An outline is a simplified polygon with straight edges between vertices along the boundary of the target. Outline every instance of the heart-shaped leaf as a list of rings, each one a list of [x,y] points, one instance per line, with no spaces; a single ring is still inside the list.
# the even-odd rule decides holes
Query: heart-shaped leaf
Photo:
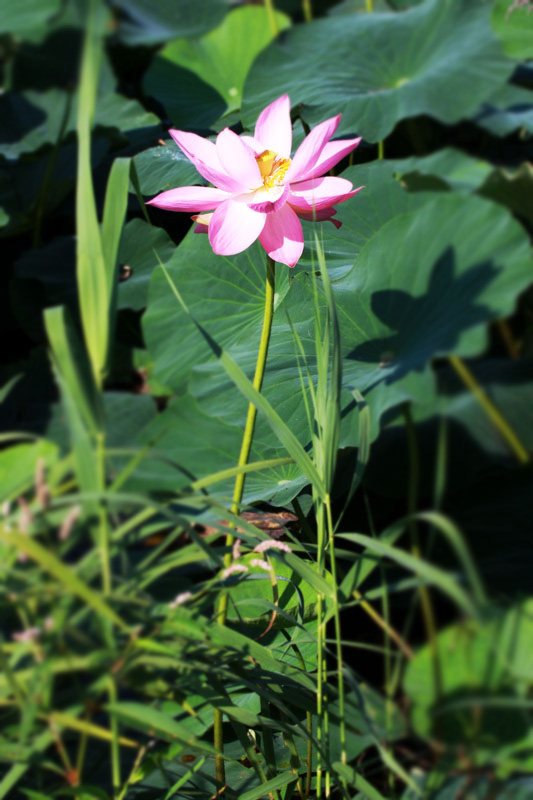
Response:
[[[168,44],[160,54],[161,59],[195,73],[203,81],[214,88],[226,102],[229,110],[240,108],[244,83],[252,63],[259,53],[271,42],[275,35],[271,26],[267,9],[260,6],[243,6],[228,13],[220,25],[200,38],[192,39],[180,38]],[[290,26],[290,19],[284,14],[275,11],[274,19],[279,32]]]
[[[502,55],[500,45],[490,26],[490,9],[484,0],[447,0],[427,0],[423,4],[398,15],[358,14],[316,21],[304,26],[297,26],[267,48],[255,61],[245,86],[242,119],[251,128],[261,109],[284,92],[289,92],[293,105],[304,104],[301,114],[309,124],[315,124],[332,115],[344,113],[338,133],[355,132],[372,142],[383,140],[401,119],[426,114],[446,123],[454,123],[472,114],[486,98],[507,80],[515,65]]]
[[[404,685],[412,704],[412,718],[415,729],[422,736],[429,734],[446,743],[475,748],[478,763],[494,756],[494,746],[518,742],[528,735],[530,725],[525,705],[520,709],[519,700],[533,680],[529,648],[533,627],[532,617],[533,603],[530,598],[480,625],[460,623],[444,629],[437,638],[441,677],[440,690],[435,687],[431,664],[433,657],[429,645],[423,646],[407,667]]]

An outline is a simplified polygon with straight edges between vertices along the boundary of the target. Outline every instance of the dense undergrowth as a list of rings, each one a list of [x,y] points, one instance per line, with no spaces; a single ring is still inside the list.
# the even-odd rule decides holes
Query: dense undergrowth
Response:
[[[531,528],[533,420],[533,307],[530,237],[532,222],[533,16],[527,3],[481,0],[279,0],[266,4],[156,0],[30,0],[3,6],[0,16],[4,90],[0,98],[0,233],[3,251],[0,489],[1,493],[0,798],[240,798],[303,798],[525,800],[533,795]],[[251,131],[260,110],[284,92],[291,96],[295,147],[314,124],[342,112],[338,137],[363,136],[363,143],[334,171],[365,189],[338,208],[339,231],[329,223],[304,222],[305,250],[294,270],[276,263],[272,335],[261,396],[252,385],[265,305],[265,253],[257,243],[238,256],[218,257],[186,217],[144,206],[153,194],[202,181],[167,133],[171,126],[213,137],[224,128]],[[258,406],[249,465],[237,467],[248,403]],[[235,478],[245,473],[244,499],[232,507]]]

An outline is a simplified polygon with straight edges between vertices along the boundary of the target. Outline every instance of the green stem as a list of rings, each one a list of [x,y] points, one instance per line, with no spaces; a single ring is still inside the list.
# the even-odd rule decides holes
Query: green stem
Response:
[[[476,398],[491,421],[507,443],[519,462],[524,463],[529,463],[531,459],[529,453],[514,431],[488,396],[461,358],[457,356],[449,356],[450,363],[463,382],[470,390]]]
[[[311,0],[302,0],[303,12],[304,18],[306,22],[312,21],[313,17]]]
[[[366,11],[369,13],[373,12],[373,0],[365,0],[366,2]]]
[[[384,142],[385,141],[381,140],[378,143],[378,159],[383,161],[384,157]]]
[[[340,611],[338,595],[337,570],[335,558],[334,539],[334,528],[331,511],[330,497],[327,495],[325,501],[329,544],[330,566],[333,583],[333,587],[334,593],[333,598],[336,648],[337,670],[337,681],[339,701],[340,733],[341,757],[341,763],[346,766],[347,763],[346,724],[345,719],[345,701],[343,667],[342,647],[341,640]],[[346,790],[347,788],[346,781],[343,777],[341,782]]]
[[[265,299],[263,325],[257,359],[253,383],[254,388],[259,392],[261,391],[265,369],[271,332],[274,309],[275,279],[275,262],[267,255]],[[240,468],[247,464],[252,444],[257,411],[256,407],[251,402],[249,405],[238,464]],[[236,476],[231,509],[233,514],[239,514],[244,488],[246,474],[242,473]],[[214,744],[216,749],[223,753],[223,740],[222,713],[218,708],[214,710]],[[225,625],[228,607],[228,595],[224,592],[220,599],[217,612],[217,619],[220,625]],[[225,764],[222,756],[216,756],[216,777],[222,788],[225,784]],[[230,532],[226,538],[226,547],[227,551],[224,558],[225,567],[231,566],[232,557],[231,549],[234,542],[234,534]]]
[[[118,719],[113,715],[110,716],[110,728],[112,736],[111,743],[111,750],[113,797],[116,797],[120,790],[121,778],[121,768]],[[108,678],[108,695],[110,704],[116,704],[118,699],[117,686],[114,678],[111,674]]]
[[[109,532],[106,507],[100,501],[99,508],[99,538],[101,558],[102,580],[102,588],[105,596],[111,595],[112,585],[109,540]],[[99,432],[96,437],[96,442],[98,469],[98,481],[100,491],[104,492],[106,487],[105,470],[105,433]]]
[[[325,653],[325,609],[324,596],[319,594],[317,600],[317,739],[318,745],[316,783],[316,798],[322,798],[322,778],[324,774],[324,781],[325,797],[329,796],[330,781],[329,762],[329,722],[327,688],[327,669]],[[317,568],[320,575],[324,576],[325,566],[326,534],[324,499],[320,496],[315,498],[317,530]],[[324,769],[322,752],[326,754],[327,761]]]
[[[264,0],[264,2],[269,20],[269,22],[273,35],[276,36],[279,34],[279,30],[276,19],[275,14],[273,0]]]
[[[317,598],[317,701],[317,743],[318,741],[317,758],[316,787],[316,797],[321,798],[322,769],[323,731],[323,660],[322,653],[324,645],[322,624],[323,614],[323,595],[319,594]]]

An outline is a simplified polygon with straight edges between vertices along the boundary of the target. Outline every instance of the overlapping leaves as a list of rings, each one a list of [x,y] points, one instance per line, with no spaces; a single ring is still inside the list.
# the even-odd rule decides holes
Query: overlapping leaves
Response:
[[[517,294],[530,280],[530,253],[525,234],[504,209],[473,196],[406,194],[394,180],[388,165],[375,165],[367,170],[370,192],[360,194],[340,211],[344,225],[339,234],[331,227],[321,229],[327,259],[332,268],[333,286],[339,313],[344,354],[344,386],[361,390],[370,404],[376,437],[381,413],[408,398],[427,403],[434,390],[431,359],[453,353],[469,356],[480,354],[486,345],[486,321],[511,312]],[[230,452],[221,452],[222,431],[234,431],[233,458],[237,452],[239,431],[246,404],[211,357],[208,348],[169,293],[164,275],[154,272],[143,328],[158,380],[178,394],[189,391],[188,408],[210,418],[209,447],[205,439],[205,422],[196,426],[204,431],[194,459],[195,469],[202,469],[201,460],[224,467],[230,465]],[[253,369],[260,330],[260,311],[262,304],[262,252],[258,246],[241,255],[222,259],[212,254],[207,238],[190,233],[166,266],[193,314],[249,375]],[[302,265],[290,277],[285,269],[278,268],[278,297],[264,393],[304,444],[310,438],[302,402],[292,324],[300,336],[313,374],[312,295],[307,271],[312,263],[312,252],[307,248]],[[343,445],[357,445],[357,414],[347,391],[344,400]],[[266,426],[259,422],[255,443],[256,452],[272,458],[277,446]],[[166,443],[174,460],[181,462],[180,426],[173,427]],[[187,451],[194,449],[195,432],[188,418]],[[172,413],[179,417],[185,401],[176,397]],[[357,168],[344,174],[356,180]],[[163,415],[157,427],[165,425]]]
[[[373,143],[387,136],[401,119],[427,114],[447,123],[453,123],[472,114],[489,95],[510,76],[515,64],[502,55],[501,46],[490,26],[490,10],[484,0],[427,1],[399,15],[372,15],[354,14],[319,21],[290,31],[257,58],[245,86],[243,109],[244,124],[251,126],[261,109],[284,91],[288,92],[294,105],[303,104],[301,114],[310,125],[318,122],[341,111],[344,115],[338,132],[356,132]]]

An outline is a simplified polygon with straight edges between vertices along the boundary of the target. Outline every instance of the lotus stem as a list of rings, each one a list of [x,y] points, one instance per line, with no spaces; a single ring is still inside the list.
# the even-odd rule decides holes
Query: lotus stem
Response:
[[[268,352],[274,309],[275,275],[275,262],[267,255],[265,297],[263,324],[256,365],[253,383],[254,388],[260,393],[262,387]],[[251,449],[257,413],[256,407],[250,402],[248,409],[239,458],[237,466],[242,467],[247,465]],[[236,478],[234,488],[231,510],[235,516],[239,513],[243,495],[246,473],[240,473]],[[214,746],[222,754],[223,746],[222,713],[218,708],[214,710]],[[217,612],[217,620],[219,624],[224,625],[227,617],[228,601],[228,595],[224,592],[220,599]],[[225,784],[225,766],[223,756],[219,754],[216,758],[216,777],[222,788]],[[226,537],[226,547],[227,551],[224,558],[224,567],[230,567],[232,560],[231,549],[235,538],[233,532],[229,532]]]

